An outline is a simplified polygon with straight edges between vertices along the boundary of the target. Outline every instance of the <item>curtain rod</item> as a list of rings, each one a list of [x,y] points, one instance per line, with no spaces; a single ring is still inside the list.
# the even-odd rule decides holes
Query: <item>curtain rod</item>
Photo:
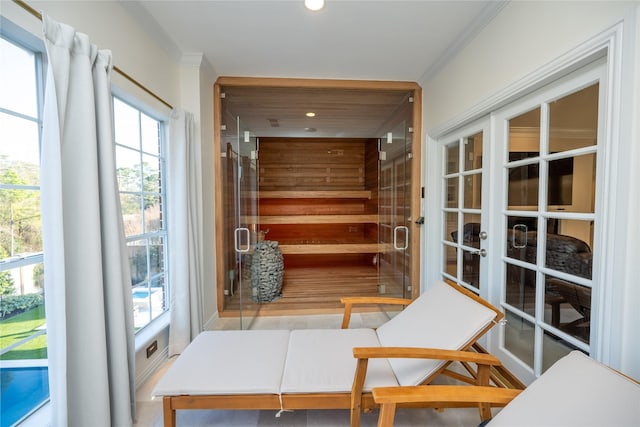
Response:
[[[161,98],[149,89],[121,69],[114,65],[113,70],[145,92],[166,106],[170,109],[173,109],[173,106]],[[12,1],[21,7],[26,11],[35,17],[42,21],[42,14],[22,0],[14,0]]]

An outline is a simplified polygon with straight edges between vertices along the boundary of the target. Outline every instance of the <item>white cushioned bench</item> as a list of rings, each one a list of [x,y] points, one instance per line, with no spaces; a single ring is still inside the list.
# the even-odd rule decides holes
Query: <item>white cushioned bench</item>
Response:
[[[374,400],[381,405],[378,427],[392,427],[396,406],[400,404],[426,404],[437,402],[446,405],[456,403],[481,403],[505,407],[490,420],[490,412],[485,417],[487,427],[633,427],[640,426],[640,383],[600,363],[578,351],[572,351],[554,364],[528,387],[524,391],[481,386],[418,386],[377,388],[373,390]]]
[[[452,354],[431,353],[436,360],[411,356],[407,359],[389,358],[378,352],[370,359],[353,357],[356,349],[420,348],[461,351],[469,358],[469,347],[503,316],[500,312],[481,299],[460,287],[437,282],[396,316],[377,329],[350,329],[211,331],[201,333],[176,360],[156,385],[152,394],[164,398],[165,426],[175,425],[175,409],[352,409],[352,425],[359,425],[360,409],[374,406],[370,391],[373,387],[418,384],[428,382],[446,367]],[[497,365],[500,361],[485,354],[480,363]],[[359,362],[364,368],[361,378],[356,378]]]
[[[518,396],[506,406],[488,423],[488,427],[536,426],[579,427],[586,426],[603,427],[601,426],[629,427],[640,426],[640,384],[600,363],[578,351],[574,351],[558,361]]]

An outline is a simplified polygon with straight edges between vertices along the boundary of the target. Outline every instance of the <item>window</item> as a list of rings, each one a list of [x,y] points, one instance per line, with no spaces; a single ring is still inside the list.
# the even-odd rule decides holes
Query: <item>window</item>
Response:
[[[40,202],[40,142],[42,91],[42,79],[40,54],[15,43],[4,36],[0,38],[0,144],[0,372],[2,411],[0,415],[3,425],[13,425],[30,414],[49,399],[47,358],[46,323],[44,305],[44,273]]]
[[[116,148],[116,165],[123,219],[130,266],[134,317],[134,324],[136,332],[169,309],[167,278],[167,238],[164,188],[164,162],[162,138],[162,123],[114,96],[114,117]]]

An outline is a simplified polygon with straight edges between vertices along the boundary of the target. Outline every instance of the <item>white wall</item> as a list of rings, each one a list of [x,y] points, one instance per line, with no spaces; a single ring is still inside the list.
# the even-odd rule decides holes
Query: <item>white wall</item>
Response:
[[[635,247],[640,237],[640,225],[630,209],[640,209],[640,194],[626,183],[640,180],[640,152],[638,145],[640,122],[640,79],[638,51],[640,40],[638,25],[640,21],[640,2],[548,2],[518,1],[509,3],[482,31],[433,77],[420,83],[423,88],[423,120],[427,134],[437,137],[442,131],[452,129],[455,124],[472,116],[526,77],[540,71],[558,58],[618,23],[623,22],[622,72],[620,97],[616,101],[620,107],[619,126],[614,131],[619,133],[611,153],[620,152],[615,168],[611,173],[614,195],[609,195],[615,203],[609,214],[611,224],[610,253],[605,253],[612,265],[607,267],[612,271],[603,287],[614,289],[608,302],[607,327],[598,333],[602,337],[600,355],[603,361],[635,377],[640,379],[640,345],[636,332],[640,327],[640,286],[637,281],[640,274]],[[433,139],[427,138],[425,179],[427,192],[438,185],[437,169],[440,156]],[[424,259],[440,259],[429,256],[439,253],[438,239],[429,240],[429,229],[437,238],[437,225],[427,228]],[[427,207],[434,218],[438,211]],[[435,273],[427,271],[425,276],[432,278]]]
[[[559,1],[549,2],[527,1],[515,1],[508,4],[477,37],[473,40],[434,77],[427,82],[420,82],[426,99],[423,105],[424,115],[424,127],[428,130],[440,125],[534,71],[622,19],[634,2],[571,2]]]
[[[182,107],[194,114],[197,137],[201,158],[201,186],[202,190],[201,199],[203,227],[201,241],[204,256],[203,263],[203,288],[201,306],[205,328],[209,327],[217,317],[217,292],[215,280],[216,276],[215,250],[214,217],[214,189],[215,175],[212,167],[213,163],[213,87],[217,76],[210,64],[199,54],[185,54],[181,62],[181,81]]]

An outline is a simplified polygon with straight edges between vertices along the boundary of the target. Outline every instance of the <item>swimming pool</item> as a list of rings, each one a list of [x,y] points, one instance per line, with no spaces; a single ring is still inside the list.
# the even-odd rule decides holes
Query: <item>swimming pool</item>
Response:
[[[12,368],[0,368],[0,383],[1,387],[0,406],[0,427],[10,427],[43,403],[49,398],[49,392],[48,367],[14,367]]]

